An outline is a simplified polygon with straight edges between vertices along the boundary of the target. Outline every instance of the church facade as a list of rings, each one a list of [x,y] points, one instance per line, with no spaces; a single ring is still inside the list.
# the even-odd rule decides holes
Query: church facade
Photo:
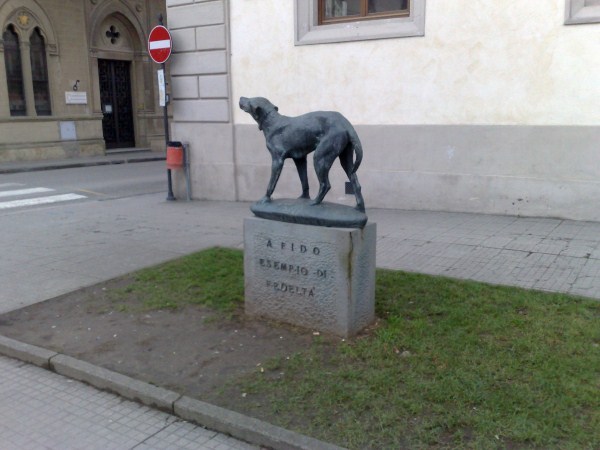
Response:
[[[147,148],[158,150],[164,148],[164,132],[161,108],[158,104],[156,65],[147,55],[147,38],[150,30],[156,25],[159,12],[165,15],[165,1],[137,0],[0,0],[0,162],[101,155],[112,149]]]

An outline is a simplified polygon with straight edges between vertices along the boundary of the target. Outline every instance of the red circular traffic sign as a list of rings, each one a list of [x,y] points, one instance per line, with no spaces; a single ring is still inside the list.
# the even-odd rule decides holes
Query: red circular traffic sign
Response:
[[[148,51],[153,61],[160,64],[165,62],[170,57],[172,46],[172,39],[170,33],[167,28],[161,25],[158,25],[151,30],[148,40]]]

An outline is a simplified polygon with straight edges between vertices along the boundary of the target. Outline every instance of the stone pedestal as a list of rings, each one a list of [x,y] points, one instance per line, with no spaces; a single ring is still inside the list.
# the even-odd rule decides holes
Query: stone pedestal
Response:
[[[345,337],[355,334],[374,320],[376,237],[376,224],[370,223],[363,228],[335,228],[287,223],[248,217],[244,222],[245,309],[247,314],[273,319]]]

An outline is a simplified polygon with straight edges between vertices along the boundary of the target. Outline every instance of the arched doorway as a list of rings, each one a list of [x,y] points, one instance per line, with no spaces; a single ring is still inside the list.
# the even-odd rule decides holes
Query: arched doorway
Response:
[[[100,99],[102,106],[103,117],[102,122],[103,134],[107,149],[135,147],[135,138],[132,103],[131,78],[130,61],[103,59],[98,59],[98,73],[100,88]]]
[[[92,76],[97,79],[98,90],[97,95],[98,108],[102,114],[102,130],[107,149],[128,148],[136,146],[136,117],[133,107],[136,99],[135,92],[135,86],[140,83],[136,79],[136,57],[140,52],[142,37],[127,17],[122,12],[113,12],[97,22],[94,31],[92,42]]]

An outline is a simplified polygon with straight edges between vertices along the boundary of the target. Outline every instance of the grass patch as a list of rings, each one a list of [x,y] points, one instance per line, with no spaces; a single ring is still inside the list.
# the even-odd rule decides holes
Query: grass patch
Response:
[[[115,292],[112,297],[118,308],[125,309],[135,305],[147,310],[160,309],[174,309],[190,304],[200,304],[208,306],[220,312],[230,313],[236,310],[243,302],[243,291],[244,287],[243,272],[243,254],[237,250],[221,248],[214,248],[196,253],[153,267],[136,272],[131,283]],[[123,303],[124,298],[128,299],[128,303]]]
[[[354,449],[439,448],[600,448],[600,302],[587,299],[387,270],[377,270],[376,307],[379,324],[363,336],[331,346],[318,337],[310,349],[290,357],[270,361],[254,374],[238,381],[223,391],[224,404],[283,426]],[[129,289],[142,299],[148,297],[147,306],[163,308],[198,302],[226,311],[233,311],[243,301],[243,256],[238,250],[212,249],[140,273]]]
[[[310,353],[298,355],[282,369],[286,377],[280,381],[264,381],[258,374],[245,385],[255,395],[268,397],[276,409],[278,419],[293,426],[296,416],[310,416],[310,434],[352,448],[493,448],[518,447],[561,448],[598,448],[600,441],[600,303],[573,297],[393,271],[377,270],[376,313],[383,321],[371,335],[341,344],[334,354],[323,354],[318,346]]]

